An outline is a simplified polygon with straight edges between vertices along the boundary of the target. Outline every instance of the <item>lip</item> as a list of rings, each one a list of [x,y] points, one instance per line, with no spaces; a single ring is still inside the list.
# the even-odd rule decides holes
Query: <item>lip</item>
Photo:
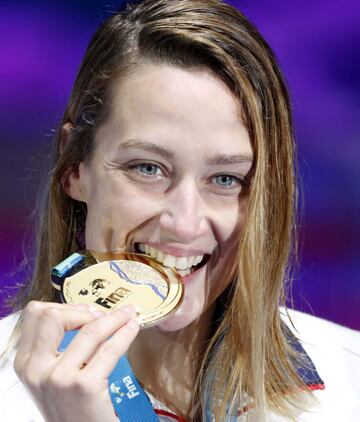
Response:
[[[191,249],[187,248],[185,249],[170,245],[166,243],[156,242],[151,242],[145,241],[147,242],[137,242],[135,243],[140,243],[148,245],[165,253],[176,257],[184,257],[204,255],[211,255],[212,252],[210,252],[198,249]]]
[[[198,276],[199,273],[201,273],[201,271],[205,271],[206,266],[207,268],[207,262],[205,265],[201,267],[197,270],[184,277],[180,276],[182,281],[184,285],[189,284],[194,278]]]

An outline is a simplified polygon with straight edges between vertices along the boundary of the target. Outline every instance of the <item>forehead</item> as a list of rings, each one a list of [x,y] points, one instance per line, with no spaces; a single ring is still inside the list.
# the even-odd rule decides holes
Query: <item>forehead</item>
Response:
[[[239,140],[244,140],[241,153],[251,153],[251,149],[247,131],[242,120],[239,103],[224,82],[207,70],[188,71],[177,67],[162,65],[145,64],[140,66],[136,71],[125,77],[113,82],[111,93],[109,115],[99,132],[114,133],[118,139],[146,139],[150,137],[161,144],[167,144],[189,141],[193,148],[197,145],[205,143],[210,150],[214,147],[225,146],[229,149],[234,148],[239,153]]]

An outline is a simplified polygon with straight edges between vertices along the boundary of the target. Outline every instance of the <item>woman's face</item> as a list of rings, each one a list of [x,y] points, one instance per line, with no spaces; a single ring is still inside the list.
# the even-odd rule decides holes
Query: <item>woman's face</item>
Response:
[[[242,182],[252,165],[252,150],[248,133],[241,120],[237,103],[226,85],[206,70],[190,71],[164,65],[143,65],[133,74],[113,84],[111,105],[108,117],[96,132],[94,153],[90,161],[80,164],[79,171],[70,176],[67,191],[70,196],[87,204],[86,245],[88,249],[100,251],[145,251],[167,266],[178,268],[183,275],[185,290],[183,303],[176,313],[158,326],[162,330],[176,330],[186,326],[198,318],[215,300],[230,282],[226,270],[235,254],[244,211],[244,199],[238,198],[242,190]]]

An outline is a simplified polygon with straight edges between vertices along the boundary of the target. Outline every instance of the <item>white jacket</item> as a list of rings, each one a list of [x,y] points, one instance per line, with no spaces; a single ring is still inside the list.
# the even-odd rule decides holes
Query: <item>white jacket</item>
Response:
[[[300,422],[360,422],[360,333],[322,319],[292,310],[292,319],[297,329],[297,335],[300,339],[303,347],[313,362],[320,377],[325,382],[325,389],[313,391],[320,404],[310,412],[301,413],[296,419]],[[13,367],[14,352],[8,361],[0,370],[0,422],[44,422],[43,418],[25,388],[16,376]],[[18,317],[18,316],[14,314],[0,321],[0,352],[6,344]],[[285,420],[273,414],[270,418],[270,422],[284,422]],[[167,409],[157,402],[154,406],[158,408]],[[161,421],[173,421],[175,420],[159,417]]]

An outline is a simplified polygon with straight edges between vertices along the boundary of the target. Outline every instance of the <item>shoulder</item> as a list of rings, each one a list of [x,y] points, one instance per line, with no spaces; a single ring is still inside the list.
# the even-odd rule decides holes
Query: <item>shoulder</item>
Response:
[[[11,314],[10,315],[4,318],[0,319],[0,354],[1,352],[8,342],[14,328],[19,318],[20,314],[19,312]]]
[[[18,378],[13,367],[13,363],[16,351],[13,351],[7,355],[7,358],[0,359],[0,408],[1,420],[15,422],[43,422],[43,420],[35,404],[34,404],[25,388]],[[0,354],[4,351],[19,318],[20,313],[14,313],[0,320]]]
[[[325,390],[313,392],[320,403],[320,410],[313,415],[314,419],[309,418],[299,419],[303,421],[336,421],[340,420],[357,421],[360,413],[360,332],[350,329],[317,317],[289,309],[290,318],[284,315],[284,320],[300,341],[303,347],[313,362],[320,376],[325,384]]]
[[[343,376],[356,373],[360,375],[360,332],[314,316],[293,310],[289,310],[291,322],[287,316],[284,316],[284,320],[300,341],[304,348],[317,365],[316,365],[319,372],[323,369],[328,369],[331,367],[332,373],[337,370],[332,364],[336,363],[338,368],[342,370]],[[356,382],[360,392],[360,378],[352,379],[356,377],[351,376],[350,382]]]
[[[358,355],[360,355],[360,331],[353,330],[330,321],[308,314],[294,310],[289,309],[289,314],[295,329],[303,340],[306,341],[318,343],[320,340],[326,344],[332,344],[338,347],[346,347]],[[285,315],[283,310],[284,319],[289,326],[289,318]],[[333,335],[329,337],[330,334]]]

